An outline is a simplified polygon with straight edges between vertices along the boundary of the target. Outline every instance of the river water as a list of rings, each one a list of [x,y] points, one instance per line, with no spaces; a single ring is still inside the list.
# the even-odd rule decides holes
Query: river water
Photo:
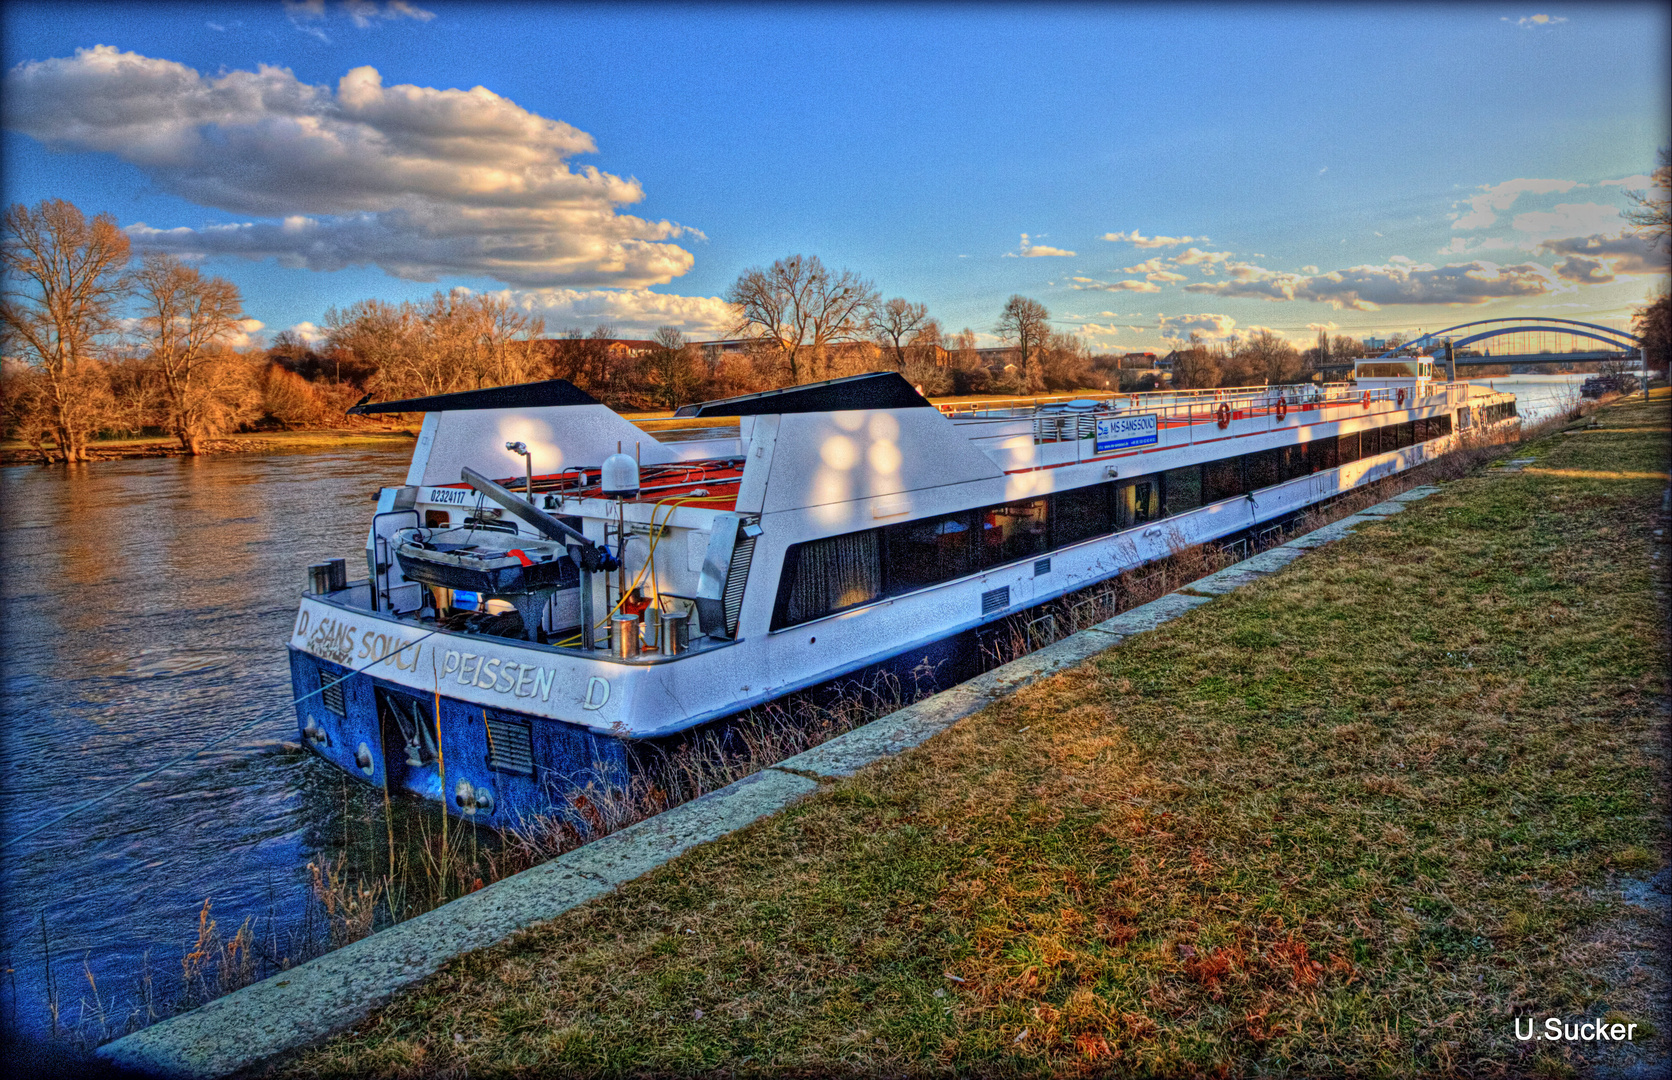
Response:
[[[0,760],[4,903],[0,950],[10,974],[0,989],[0,1019],[14,1030],[36,1034],[47,1021],[43,919],[63,1008],[73,1024],[78,1000],[90,993],[84,962],[107,1002],[134,990],[147,949],[160,992],[166,996],[205,899],[228,936],[248,915],[299,933],[307,921],[307,863],[327,849],[347,810],[366,796],[331,767],[297,749],[285,645],[307,564],[338,556],[363,567],[363,538],[378,487],[402,482],[409,451],[403,448],[278,455],[115,461],[72,468],[29,466],[0,469],[4,563],[1,578]],[[83,802],[247,724],[241,734],[24,840],[13,837]]]
[[[75,468],[24,466],[1,469],[0,656],[0,810],[4,898],[0,951],[9,974],[0,988],[0,1024],[28,1035],[46,1031],[48,951],[64,1017],[73,1025],[91,973],[101,996],[119,1017],[131,1007],[146,960],[165,999],[206,897],[227,936],[248,916],[281,935],[309,933],[309,861],[343,852],[348,824],[376,814],[370,790],[297,748],[285,646],[306,565],[336,556],[362,567],[364,535],[378,488],[402,482],[408,450],[357,449],[331,452],[105,462]],[[1546,415],[1575,399],[1582,376],[1536,376],[1484,381],[1518,394],[1524,418]],[[229,740],[20,841],[14,837],[238,728]],[[277,955],[296,955],[296,939],[263,942]]]

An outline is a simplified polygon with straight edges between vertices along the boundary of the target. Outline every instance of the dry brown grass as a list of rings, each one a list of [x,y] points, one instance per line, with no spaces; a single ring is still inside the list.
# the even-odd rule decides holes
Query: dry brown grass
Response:
[[[1450,484],[1437,496],[1074,670],[1031,686],[924,744],[496,948],[463,957],[360,1029],[287,1065],[289,1075],[737,1074],[1226,1074],[1561,1075],[1586,1061],[1512,1037],[1512,1016],[1635,1014],[1645,999],[1607,966],[1622,910],[1616,882],[1664,866],[1666,641],[1651,569],[1662,482],[1491,470]],[[1642,406],[1604,412],[1604,435],[1537,442],[1522,451],[1558,472],[1662,472],[1668,447]]]

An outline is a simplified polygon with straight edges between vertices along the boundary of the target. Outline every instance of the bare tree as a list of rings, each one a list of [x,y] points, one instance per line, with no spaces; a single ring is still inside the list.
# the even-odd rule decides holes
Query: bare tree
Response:
[[[233,427],[250,408],[247,373],[228,352],[229,340],[241,330],[241,297],[235,284],[221,277],[204,277],[200,271],[167,254],[150,253],[133,276],[136,301],[140,308],[149,356],[161,382],[166,425],[190,455],[200,454],[202,439]]]
[[[1672,296],[1662,291],[1653,302],[1635,312],[1633,318],[1633,329],[1642,342],[1642,346],[1645,379],[1649,376],[1651,369],[1656,369],[1666,372],[1672,355]]]
[[[671,410],[676,410],[690,399],[698,381],[693,347],[687,343],[681,331],[671,326],[661,326],[656,332],[653,339],[657,345],[650,357],[651,376],[655,380],[657,397],[662,405]]]
[[[950,358],[953,380],[953,392],[962,394],[986,392],[991,384],[991,372],[976,350],[976,339],[974,331],[966,326],[962,331],[953,337]]]
[[[0,303],[0,351],[24,359],[39,377],[28,398],[43,415],[39,430],[53,438],[64,462],[86,461],[88,438],[97,430],[110,399],[108,381],[100,361],[100,341],[113,330],[113,310],[125,292],[121,275],[130,257],[130,242],[110,214],[101,214],[89,222],[75,205],[62,200],[46,200],[31,208],[15,203],[4,215],[0,260],[5,276],[4,296]]]
[[[1298,380],[1301,372],[1300,354],[1293,345],[1272,331],[1261,328],[1239,345],[1233,354],[1248,381],[1258,380],[1271,384],[1291,383]]]
[[[1026,392],[1038,393],[1045,389],[1039,354],[1050,334],[1049,311],[1037,301],[1014,294],[1007,302],[995,329],[1000,338],[1015,347],[1018,353],[1018,364]]]
[[[1358,359],[1364,357],[1365,351],[1362,342],[1347,335],[1336,335],[1333,340],[1331,347],[1331,355],[1338,360]]]
[[[847,269],[833,276],[816,256],[791,255],[774,263],[770,269],[748,269],[728,290],[724,298],[733,306],[736,317],[734,334],[754,336],[773,343],[787,367],[789,380],[793,385],[817,377],[830,345],[859,339],[867,329],[878,296],[871,284]]]
[[[418,372],[411,370],[415,314],[410,304],[397,306],[380,300],[370,299],[356,302],[345,309],[328,308],[323,316],[328,350],[334,353],[346,353],[358,367],[371,369],[372,374],[366,379],[381,392],[398,396],[419,383],[416,389],[424,392]]]
[[[903,371],[907,362],[906,347],[929,320],[926,305],[911,303],[900,297],[896,297],[877,307],[872,315],[871,328],[879,345],[891,350],[896,367]]]
[[[1652,175],[1654,187],[1647,191],[1627,191],[1626,195],[1635,205],[1625,212],[1625,217],[1651,249],[1658,250],[1672,237],[1672,148],[1663,147],[1660,151],[1660,163]]]
[[[1199,334],[1192,332],[1188,348],[1174,350],[1172,386],[1179,389],[1216,387],[1221,385],[1222,374],[1215,357]]]

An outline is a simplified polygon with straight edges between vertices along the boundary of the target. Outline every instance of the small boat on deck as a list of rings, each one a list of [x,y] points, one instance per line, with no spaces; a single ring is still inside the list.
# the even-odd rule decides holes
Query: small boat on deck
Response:
[[[383,488],[366,536],[366,578],[313,574],[288,641],[299,728],[307,747],[363,781],[444,802],[451,812],[498,824],[561,803],[567,791],[599,778],[618,782],[634,767],[634,747],[877,664],[915,661],[982,627],[1190,546],[1240,533],[1434,458],[1471,429],[1516,422],[1514,396],[1458,381],[1437,381],[1426,356],[1361,362],[1355,382],[932,405],[896,373],[878,373],[686,406],[668,425],[637,426],[563,380],[358,406],[358,412],[425,414],[405,483]]]

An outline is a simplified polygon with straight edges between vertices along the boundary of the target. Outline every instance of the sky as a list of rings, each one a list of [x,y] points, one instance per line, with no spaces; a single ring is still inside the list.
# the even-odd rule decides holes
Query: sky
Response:
[[[1166,349],[1196,333],[1220,341],[1269,327],[1292,339],[1438,329],[1478,319],[1544,315],[1623,326],[1665,277],[1665,254],[1647,251],[1619,216],[1672,137],[1669,9],[1647,5],[897,5],[456,4],[431,1],[98,4],[4,4],[3,181],[7,204],[58,198],[117,219],[139,250],[167,250],[239,285],[253,343],[285,329],[315,335],[329,309],[364,299],[421,300],[440,288],[504,294],[555,333],[607,323],[629,338],[670,324],[701,340],[732,331],[723,293],[745,271],[797,253],[872,279],[883,296],[922,302],[950,333],[969,326],[986,345],[1008,296],[1029,295],[1100,352]]]

